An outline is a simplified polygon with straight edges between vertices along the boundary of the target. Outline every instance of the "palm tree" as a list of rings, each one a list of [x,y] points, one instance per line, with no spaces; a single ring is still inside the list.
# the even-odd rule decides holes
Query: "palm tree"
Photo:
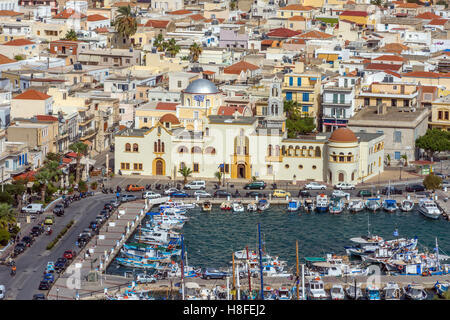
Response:
[[[401,159],[405,160],[404,161],[404,166],[407,167],[408,165],[408,158],[406,154],[402,154],[404,155],[401,155]]]
[[[195,43],[190,46],[190,51],[191,61],[194,62],[198,62],[198,61],[203,49],[202,48],[199,44]]]
[[[290,119],[292,115],[294,115],[298,110],[298,104],[296,101],[292,100],[287,100],[289,101],[284,101],[284,110],[286,113],[286,117]]]
[[[187,178],[192,175],[192,171],[191,169],[187,167],[182,167],[184,168],[180,168],[178,172],[184,177],[183,185],[184,183],[184,186],[187,182]]]
[[[137,21],[134,13],[132,13],[130,5],[126,6],[118,7],[118,13],[119,13],[114,22],[115,29],[119,34],[127,39],[131,36],[135,34],[137,30]]]
[[[218,180],[219,185],[221,184],[222,176],[223,178],[223,173],[219,171],[217,171],[216,173],[215,171],[215,176]]]
[[[157,50],[161,52],[162,51],[164,50],[164,43],[165,43],[163,35],[160,32],[154,41],[153,46],[157,48]]]
[[[65,36],[64,40],[76,41],[78,40],[77,36],[77,32],[76,34],[75,30],[72,29],[68,31],[67,32]]]
[[[80,162],[81,156],[86,154],[88,146],[82,142],[80,141],[74,143],[69,146],[69,149],[73,151],[74,151],[77,155],[76,161],[77,159],[76,166],[76,180],[74,180],[78,183],[80,179]]]
[[[175,57],[176,55],[180,50],[180,46],[176,44],[176,40],[173,38],[167,42],[167,50],[171,57]]]
[[[386,157],[387,161],[387,165],[390,166],[390,163],[391,159],[390,154],[387,154]]]
[[[4,203],[0,203],[0,228],[7,229],[11,223],[12,223],[16,222],[14,212],[10,204]]]
[[[45,197],[48,184],[51,182],[55,175],[55,173],[50,170],[46,168],[40,170],[35,176],[36,181],[41,185],[41,200],[45,202]]]

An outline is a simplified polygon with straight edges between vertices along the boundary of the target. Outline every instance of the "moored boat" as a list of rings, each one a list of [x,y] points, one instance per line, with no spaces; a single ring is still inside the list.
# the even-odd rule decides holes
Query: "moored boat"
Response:
[[[231,210],[231,202],[229,201],[225,201],[220,205],[220,209],[223,210]]]
[[[361,284],[359,283],[355,284],[350,284],[345,290],[346,294],[350,299],[357,300],[362,298],[363,296],[363,294],[361,288]]]
[[[324,282],[319,278],[321,277],[317,277],[311,280],[310,280],[307,286],[306,292],[309,299],[314,300],[325,300],[329,297],[328,296],[324,288]]]
[[[397,203],[397,201],[393,199],[386,199],[385,201],[384,199],[382,206],[384,210],[391,213],[395,212],[398,208]]]
[[[244,207],[241,202],[236,201],[232,203],[232,211],[235,212],[239,213],[240,212],[244,212]]]
[[[373,212],[375,212],[381,208],[381,202],[379,198],[369,198],[371,199],[367,199],[365,205],[367,209]]]
[[[329,205],[329,212],[333,214],[339,214],[343,212],[344,208],[344,200],[343,202],[342,198],[332,198]]]
[[[344,300],[345,296],[345,293],[342,285],[338,284],[334,284],[331,288],[330,291],[331,299],[334,300]]]
[[[316,211],[322,213],[322,212],[326,212],[328,209],[328,200],[327,195],[323,194],[319,194],[316,198]]]
[[[448,280],[444,280],[444,282],[441,282],[437,281],[434,286],[434,288],[439,297],[444,298],[444,294],[449,290],[450,286],[450,281]]]
[[[247,205],[247,211],[252,212],[257,211],[258,209],[257,203],[253,201],[251,202]]]
[[[315,209],[315,205],[313,199],[305,199],[303,205],[304,208],[306,212],[313,212]]]
[[[414,206],[414,202],[411,200],[406,199],[401,201],[400,210],[404,212],[408,212],[412,210],[413,210]]]
[[[423,286],[418,284],[409,284],[409,285],[403,288],[404,293],[406,297],[407,298],[411,300],[424,300],[427,298],[427,294]]]
[[[269,209],[270,205],[270,204],[267,199],[263,199],[259,200],[257,205],[258,211],[264,211],[268,209]]]
[[[290,290],[286,287],[281,287],[278,289],[277,296],[277,300],[292,300],[292,294]]]
[[[288,212],[295,212],[299,210],[301,205],[300,201],[292,199],[288,202],[287,209]]]
[[[202,207],[202,211],[205,212],[210,212],[212,208],[212,205],[210,201],[205,201],[204,203],[203,201]]]
[[[348,205],[348,210],[353,213],[359,212],[363,210],[364,210],[365,206],[363,201],[358,199],[356,200],[352,200]]]
[[[381,297],[380,290],[377,286],[373,284],[368,284],[365,290],[366,296],[368,300],[381,300]]]
[[[388,282],[384,288],[383,289],[383,295],[385,300],[400,300],[400,299],[402,295],[401,290],[397,283],[393,282]]]
[[[427,199],[421,199],[419,202],[418,210],[425,216],[432,219],[437,219],[441,216],[442,212],[437,206],[435,202],[433,200]]]

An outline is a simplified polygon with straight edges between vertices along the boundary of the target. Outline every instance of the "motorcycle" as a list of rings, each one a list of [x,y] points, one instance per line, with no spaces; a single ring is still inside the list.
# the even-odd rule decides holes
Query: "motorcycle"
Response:
[[[106,188],[102,188],[102,193],[107,194],[108,194],[108,190]]]
[[[15,269],[11,269],[11,276],[15,276],[16,274],[16,270]]]
[[[218,184],[214,184],[214,189],[218,190],[220,187]]]
[[[46,230],[46,235],[50,236],[52,233],[52,229],[51,228]]]
[[[277,185],[278,184],[274,183],[272,185],[272,190],[273,190],[277,189]]]

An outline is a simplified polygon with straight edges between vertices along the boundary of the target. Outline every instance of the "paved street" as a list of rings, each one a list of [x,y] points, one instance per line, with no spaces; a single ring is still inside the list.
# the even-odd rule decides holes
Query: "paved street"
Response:
[[[48,261],[55,261],[62,256],[64,251],[70,249],[78,251],[80,250],[74,246],[78,236],[89,225],[90,221],[95,220],[95,218],[103,207],[104,203],[109,201],[113,196],[100,194],[73,202],[69,207],[65,209],[65,213],[63,217],[56,217],[56,223],[53,227],[53,234],[49,236],[43,234],[36,238],[35,243],[15,259],[17,267],[17,274],[13,277],[10,276],[10,269],[6,266],[0,266],[0,284],[6,285],[6,299],[12,299],[27,300],[32,298],[35,293],[47,293],[44,291],[39,292],[38,287],[43,275],[43,272]],[[46,247],[73,218],[75,223],[52,250],[48,251]]]

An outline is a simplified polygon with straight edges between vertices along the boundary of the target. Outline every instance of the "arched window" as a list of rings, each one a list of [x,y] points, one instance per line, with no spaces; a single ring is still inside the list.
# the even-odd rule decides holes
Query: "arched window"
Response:
[[[288,156],[293,156],[293,151],[294,149],[292,145],[290,145],[288,149]]]
[[[188,153],[188,148],[184,146],[180,146],[179,148],[178,146],[178,153]]]
[[[315,157],[321,157],[321,150],[319,146],[316,146],[315,151]]]
[[[162,140],[158,139],[158,149],[157,147],[159,153],[160,151],[161,153],[161,141]]]
[[[154,152],[157,152],[157,143],[155,140],[154,145]]]
[[[216,153],[216,151],[214,147],[208,147],[205,149],[205,153],[208,154],[215,155]]]
[[[268,156],[272,156],[272,145],[269,145],[268,148]]]
[[[131,144],[127,143],[125,145],[125,151],[127,152],[131,152]]]
[[[277,145],[275,148],[275,156],[279,156],[280,154],[280,147]]]
[[[344,180],[344,173],[340,172],[342,173],[339,173],[338,178],[339,182],[343,182]]]
[[[190,106],[191,105],[191,101],[190,98],[187,98],[187,105]]]
[[[313,146],[309,146],[308,153],[308,157],[312,157],[314,152],[314,147]]]
[[[191,153],[202,153],[202,151],[200,147],[196,146],[195,146],[191,148]]]
[[[300,156],[300,151],[301,153],[300,149],[300,148],[301,147],[297,146],[295,148],[295,155],[296,157]]]
[[[133,146],[133,152],[138,152],[139,150],[138,144],[134,143]]]
[[[351,176],[351,180],[354,181],[355,179],[355,172],[353,172]]]
[[[285,156],[286,154],[286,148],[283,144],[281,151],[282,149],[282,155]]]
[[[165,152],[165,149],[164,142],[162,142],[161,147],[161,152]]]

